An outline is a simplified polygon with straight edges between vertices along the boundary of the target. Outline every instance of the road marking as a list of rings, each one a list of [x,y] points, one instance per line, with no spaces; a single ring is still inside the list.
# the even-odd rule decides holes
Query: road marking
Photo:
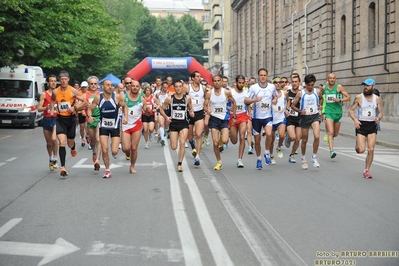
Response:
[[[18,158],[19,157],[13,157],[7,160],[5,161],[10,162]]]
[[[6,164],[7,163],[1,162],[0,165],[0,167]]]
[[[136,163],[135,166],[142,166],[155,168],[161,166],[165,166],[166,164],[153,161],[154,162],[148,163]],[[120,162],[116,164],[121,165],[126,165],[130,166],[131,165],[130,162]]]
[[[85,255],[97,255],[101,256],[108,255],[119,255],[126,256],[143,257],[146,259],[167,259],[168,262],[181,262],[183,258],[183,253],[181,249],[172,249],[174,248],[164,249],[158,248],[142,247],[128,246],[116,244],[106,244],[99,241],[94,241],[90,250]]]
[[[198,248],[195,241],[185,208],[176,171],[173,161],[172,161],[168,142],[166,142],[166,146],[164,148],[164,154],[167,167],[171,190],[171,196],[173,207],[173,209],[176,221],[182,247],[185,265],[190,266],[201,266],[202,264]]]
[[[6,241],[0,241],[0,254],[11,255],[31,256],[40,257],[44,258],[39,262],[38,266],[44,265],[54,260],[67,255],[81,249],[77,247],[61,238],[58,238],[54,244],[40,244],[20,242]],[[10,230],[20,222],[22,221],[22,218],[16,218],[11,220],[4,225],[0,229],[0,237],[2,236]]]
[[[2,137],[0,137],[0,140],[12,137],[12,135],[6,135]]]
[[[215,261],[216,265],[234,265],[222,242],[218,233],[211,218],[206,205],[201,194],[199,189],[192,175],[189,167],[185,159],[183,162],[183,169],[184,167],[183,176],[185,181],[189,189],[191,197],[193,201],[197,215],[203,231],[211,252]]]
[[[82,164],[87,160],[88,160],[88,158],[84,158],[79,161],[73,166],[71,167],[74,168],[81,168],[90,169],[94,169],[94,164],[86,165]],[[113,164],[110,164],[110,169],[113,169],[122,167],[122,165],[115,164],[111,163]],[[105,168],[105,166],[103,165],[100,166],[103,168]]]

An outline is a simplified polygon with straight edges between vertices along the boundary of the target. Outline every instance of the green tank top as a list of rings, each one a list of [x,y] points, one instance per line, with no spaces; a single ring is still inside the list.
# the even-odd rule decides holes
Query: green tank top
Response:
[[[97,105],[93,111],[92,110],[92,115],[93,117],[97,117],[100,116],[100,110],[98,106]],[[89,100],[89,101],[90,106],[92,102],[96,96],[97,95],[90,95]]]
[[[324,98],[323,105],[323,112],[325,113],[342,114],[342,103],[340,102],[335,102],[331,99],[336,98],[340,99],[342,98],[342,94],[338,92],[338,84],[337,82],[331,90],[328,88],[328,84],[325,85],[324,89],[323,100]]]
[[[128,96],[127,93],[124,98],[124,101],[128,108],[130,108],[138,104],[142,103],[142,96],[140,93],[140,95],[136,101],[131,100]]]

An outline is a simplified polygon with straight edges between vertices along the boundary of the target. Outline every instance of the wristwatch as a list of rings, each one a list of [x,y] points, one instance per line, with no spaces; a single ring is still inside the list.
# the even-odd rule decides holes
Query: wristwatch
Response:
[[[231,118],[235,119],[238,117],[234,116]]]

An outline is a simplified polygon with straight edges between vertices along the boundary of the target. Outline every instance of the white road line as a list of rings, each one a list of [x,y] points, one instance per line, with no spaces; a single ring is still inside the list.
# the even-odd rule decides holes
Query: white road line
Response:
[[[203,231],[211,252],[215,261],[216,265],[234,265],[222,242],[218,233],[214,225],[207,208],[199,189],[192,175],[186,160],[184,160],[182,164],[184,169],[183,174],[184,179],[190,191],[191,197],[193,201],[197,214],[200,223]]]
[[[188,218],[186,213],[184,204],[181,193],[180,186],[174,164],[172,160],[168,142],[166,142],[166,146],[164,148],[164,154],[168,171],[168,176],[169,176],[171,191],[171,196],[173,207],[175,217],[182,247],[185,265],[190,266],[202,266],[202,264],[198,248],[196,244]]]
[[[16,218],[12,219],[2,226],[0,228],[0,238],[15,226],[22,221],[22,218]]]
[[[1,162],[0,165],[1,166],[5,165],[6,163],[5,162]]]
[[[10,162],[14,160],[18,158],[17,157],[13,157],[5,161]]]

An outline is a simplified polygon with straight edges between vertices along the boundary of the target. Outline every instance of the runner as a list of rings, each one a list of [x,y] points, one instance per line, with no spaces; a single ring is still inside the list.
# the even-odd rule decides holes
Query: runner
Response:
[[[178,162],[177,167],[178,172],[183,172],[182,163],[185,153],[185,143],[187,140],[187,136],[189,125],[187,116],[188,112],[191,117],[194,117],[194,113],[192,104],[192,100],[190,96],[183,93],[183,83],[180,81],[176,81],[174,85],[175,90],[174,94],[169,96],[164,102],[161,107],[160,112],[164,119],[169,121],[170,135],[170,145],[172,150],[176,150],[179,142]],[[171,116],[167,116],[165,110],[171,109]]]
[[[227,103],[229,99],[233,105],[231,109],[233,114],[232,119],[232,123],[236,123],[236,104],[235,100],[232,96],[231,91],[222,88],[222,80],[220,75],[215,75],[213,78],[213,84],[214,88],[211,90],[206,92],[205,97],[205,102],[204,107],[206,113],[210,114],[209,123],[209,127],[211,130],[213,144],[213,148],[215,156],[217,160],[217,164],[215,165],[214,170],[222,170],[222,163],[219,148],[219,139],[224,144],[228,143],[229,139],[228,122],[229,124],[229,111],[227,108]]]
[[[142,111],[151,111],[149,105],[147,108],[147,104],[140,93],[140,86],[139,82],[127,77],[124,82],[129,85],[130,89],[127,90],[127,94],[125,96],[124,101],[127,107],[127,111],[124,110],[124,119],[127,119],[127,124],[123,124],[122,127],[123,132],[122,135],[122,149],[126,156],[130,157],[130,173],[134,174],[138,172],[135,169],[135,165],[138,155],[138,145],[140,140],[142,128]]]
[[[367,155],[365,161],[365,169],[363,173],[363,177],[368,179],[373,178],[369,171],[374,157],[374,152],[377,136],[377,125],[381,120],[383,116],[382,109],[382,102],[381,98],[373,93],[373,89],[376,84],[373,79],[370,78],[361,83],[364,86],[363,93],[356,95],[355,99],[349,111],[350,116],[354,122],[354,124],[356,135],[356,144],[355,148],[356,152],[360,154],[365,152],[367,142]],[[357,114],[354,113],[357,108]],[[377,109],[378,111],[378,115],[376,115]]]
[[[167,119],[166,121],[162,115],[160,115],[160,109],[159,109],[163,104],[163,103],[170,94],[169,95],[168,88],[168,82],[164,81],[163,83],[162,81],[162,90],[156,96],[157,100],[159,101],[160,105],[157,110],[159,115],[158,116],[159,133],[157,141],[161,143],[162,146],[165,146],[165,128],[169,127],[168,123],[169,123]],[[169,115],[170,117],[170,109],[166,109],[165,111],[168,117]]]
[[[38,104],[38,111],[43,113],[43,117],[42,122],[43,132],[46,142],[46,147],[49,157],[49,169],[52,171],[58,167],[57,161],[58,153],[58,144],[56,134],[56,119],[57,115],[55,112],[52,116],[50,113],[50,103],[53,92],[56,88],[57,79],[55,75],[49,75],[47,79],[48,86],[48,90],[41,94],[39,103]]]
[[[60,172],[60,176],[66,177],[68,173],[65,166],[66,156],[66,145],[71,148],[71,156],[74,157],[78,154],[75,146],[76,124],[76,111],[80,110],[86,107],[88,104],[84,96],[80,95],[79,91],[68,85],[70,80],[68,71],[62,70],[59,75],[60,86],[55,90],[53,91],[50,103],[50,112],[51,116],[54,115],[54,105],[57,104],[57,114],[56,131],[59,144],[59,153],[61,165]],[[81,104],[76,105],[76,99],[80,99]]]
[[[148,85],[149,86],[145,85],[143,89],[144,94],[143,96],[150,110],[151,111],[146,111],[142,113],[142,118],[144,134],[144,138],[146,142],[145,146],[145,150],[149,148],[149,141],[153,141],[153,133],[154,129],[155,115],[156,111],[155,106],[160,106],[160,104],[156,98],[152,95],[152,88]]]
[[[112,81],[106,79],[102,84],[102,88],[103,92],[100,94],[96,94],[88,110],[88,115],[89,121],[93,121],[92,112],[94,110],[99,109],[99,118],[100,122],[99,133],[103,159],[105,167],[105,172],[103,178],[111,178],[112,176],[110,168],[110,160],[108,152],[109,142],[109,135],[111,138],[111,148],[112,156],[116,159],[119,150],[118,146],[120,141],[119,118],[119,106],[123,106],[124,110],[125,116],[122,122],[123,124],[127,124],[127,109],[124,100],[123,94],[118,94],[113,91]]]
[[[77,116],[78,114],[78,119],[80,132],[81,142],[81,147],[84,147],[87,141],[88,145],[89,143],[89,137],[87,131],[86,121],[87,117],[86,116],[86,112],[83,110],[79,110]],[[88,83],[85,81],[83,81],[80,85],[79,90],[81,94],[81,95],[85,95],[88,87]],[[86,134],[86,138],[85,136]]]

